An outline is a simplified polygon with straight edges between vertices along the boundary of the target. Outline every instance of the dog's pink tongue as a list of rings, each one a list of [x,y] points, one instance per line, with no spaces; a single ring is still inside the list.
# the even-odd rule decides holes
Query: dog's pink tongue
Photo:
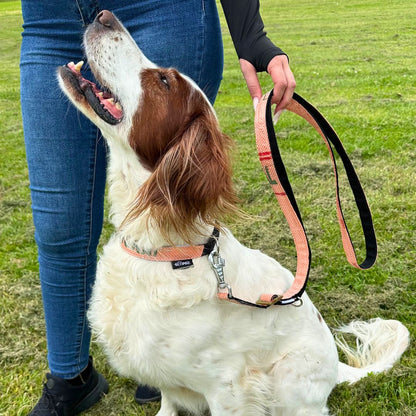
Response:
[[[123,115],[123,113],[121,105],[117,102],[116,102],[114,98],[110,93],[99,90],[95,84],[92,84],[92,88],[94,92],[94,93],[99,100],[101,105],[114,117],[119,120]]]
[[[104,99],[106,98],[99,97],[101,104],[105,106],[104,107],[111,115],[117,119],[121,118],[123,114],[121,107],[119,103],[114,102],[113,98]]]
[[[123,116],[122,106],[117,102],[115,102],[114,97],[110,94],[106,92],[100,91],[94,83],[82,77],[81,73],[81,69],[84,63],[85,62],[81,61],[76,64],[73,62],[68,63],[67,65],[70,70],[80,78],[82,79],[80,83],[81,86],[87,84],[92,87],[94,93],[99,100],[101,104],[114,118],[119,119]]]

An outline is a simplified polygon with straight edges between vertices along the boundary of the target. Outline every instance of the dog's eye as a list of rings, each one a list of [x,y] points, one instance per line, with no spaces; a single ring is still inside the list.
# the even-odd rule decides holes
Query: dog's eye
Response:
[[[170,87],[168,78],[162,73],[160,73],[160,80],[164,85],[168,90]]]

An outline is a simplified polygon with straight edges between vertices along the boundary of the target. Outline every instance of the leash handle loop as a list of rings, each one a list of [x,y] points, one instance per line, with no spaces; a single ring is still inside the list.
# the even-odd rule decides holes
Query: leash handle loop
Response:
[[[310,123],[321,136],[327,147],[331,157],[334,171],[336,190],[336,203],[338,220],[340,227],[343,245],[348,262],[355,267],[363,270],[371,268],[375,263],[377,256],[377,243],[370,209],[366,199],[364,191],[351,161],[340,139],[330,124],[317,109],[299,95],[295,93],[292,100],[287,109],[292,112],[300,116]],[[357,256],[345,220],[341,205],[339,187],[339,180],[337,166],[334,154],[334,149],[339,156],[343,164],[355,201],[358,211],[365,241],[366,253],[366,257],[362,263],[358,263]]]
[[[354,168],[338,136],[328,122],[317,109],[295,92],[287,109],[303,118],[314,127],[323,139],[329,151],[333,165],[336,185],[336,197],[337,215],[340,227],[344,250],[348,261],[355,267],[361,269],[368,269],[374,264],[377,256],[377,244],[370,210],[363,190]],[[268,307],[274,304],[283,305],[292,304],[300,298],[306,288],[311,262],[311,251],[299,209],[297,205],[277,143],[272,117],[271,106],[272,90],[262,97],[256,109],[255,122],[257,151],[265,174],[289,225],[294,240],[297,253],[297,267],[295,279],[292,285],[283,295],[265,294],[261,296],[258,304]],[[366,250],[366,259],[360,264],[358,263],[356,253],[343,214],[339,194],[339,183],[337,167],[334,154],[334,148],[339,156],[344,166],[355,200],[358,209],[365,240]]]

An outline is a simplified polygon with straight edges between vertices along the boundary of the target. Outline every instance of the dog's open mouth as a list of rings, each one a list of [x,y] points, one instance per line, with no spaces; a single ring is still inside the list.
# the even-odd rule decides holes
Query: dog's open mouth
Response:
[[[106,88],[100,88],[94,83],[84,78],[81,73],[81,69],[83,65],[83,60],[75,64],[71,62],[61,69],[65,72],[65,77],[69,78],[72,85],[77,91],[85,97],[88,103],[97,115],[106,122],[112,125],[119,124],[123,117],[123,110],[121,105],[115,96]]]

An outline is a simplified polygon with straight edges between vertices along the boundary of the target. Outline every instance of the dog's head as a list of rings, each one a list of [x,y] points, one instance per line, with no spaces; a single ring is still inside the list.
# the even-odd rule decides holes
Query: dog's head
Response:
[[[214,111],[204,94],[192,80],[172,68],[160,68],[146,58],[122,24],[108,10],[100,13],[86,31],[84,38],[85,51],[91,69],[101,87],[83,78],[80,71],[82,64],[71,63],[58,69],[58,77],[63,90],[78,109],[100,128],[110,147],[121,145],[124,151],[134,154],[140,167],[150,172],[149,179],[138,189],[138,196],[128,216],[128,220],[133,220],[146,211],[164,233],[168,234],[173,230],[185,236],[192,230],[193,224],[200,220],[211,225],[221,215],[234,209],[235,201],[231,178],[231,167],[229,155],[231,140],[220,131]]]

